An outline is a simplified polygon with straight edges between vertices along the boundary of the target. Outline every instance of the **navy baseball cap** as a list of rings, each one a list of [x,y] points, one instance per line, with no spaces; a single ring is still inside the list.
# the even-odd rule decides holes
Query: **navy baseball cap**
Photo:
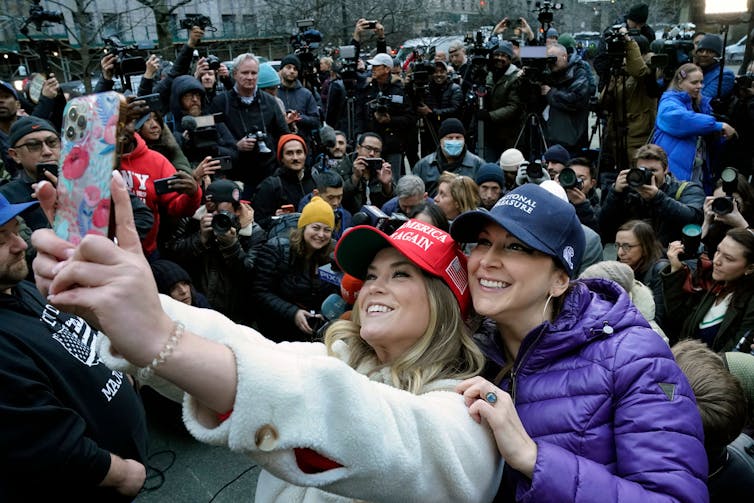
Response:
[[[501,198],[490,211],[473,209],[458,216],[451,226],[451,236],[459,243],[472,243],[477,241],[479,233],[489,223],[498,224],[526,245],[552,257],[562,265],[572,279],[580,267],[585,247],[585,238],[583,229],[572,204],[559,198],[536,184],[528,183],[518,187]]]
[[[4,225],[24,211],[28,208],[39,203],[37,201],[28,202],[24,203],[12,204],[0,193],[0,226]]]
[[[16,90],[11,83],[1,80],[0,81],[0,86],[10,93],[17,101],[19,99],[18,94]]]

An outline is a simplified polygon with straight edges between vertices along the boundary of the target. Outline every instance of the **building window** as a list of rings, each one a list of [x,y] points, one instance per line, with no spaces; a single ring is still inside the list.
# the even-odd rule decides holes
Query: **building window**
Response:
[[[222,15],[222,23],[223,33],[225,37],[232,38],[236,38],[236,16],[233,14],[226,15]]]

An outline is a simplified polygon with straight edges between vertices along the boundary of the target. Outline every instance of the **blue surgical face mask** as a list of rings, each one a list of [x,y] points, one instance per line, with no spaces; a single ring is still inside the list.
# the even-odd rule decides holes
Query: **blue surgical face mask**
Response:
[[[446,154],[451,157],[455,157],[459,156],[462,152],[464,147],[464,140],[451,140],[449,139],[444,141],[443,149]]]

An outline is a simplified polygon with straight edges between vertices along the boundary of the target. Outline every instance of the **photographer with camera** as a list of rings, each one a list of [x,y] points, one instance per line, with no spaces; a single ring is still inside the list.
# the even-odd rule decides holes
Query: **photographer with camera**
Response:
[[[649,65],[652,55],[648,52],[649,44],[643,35],[630,36],[626,27],[621,27],[612,34],[608,46],[608,53],[614,50],[616,54],[611,54],[611,65],[613,69],[607,85],[602,90],[599,100],[600,108],[609,114],[602,146],[603,151],[610,154],[616,165],[621,166],[620,159],[624,163],[633,158],[637,149],[645,144],[654,127],[658,98],[660,94],[655,77],[655,72]]]
[[[541,95],[545,98],[546,106],[542,114],[544,121],[544,133],[548,144],[560,144],[573,154],[577,153],[588,146],[588,124],[591,83],[591,78],[586,67],[575,61],[570,61],[565,47],[555,42],[547,47],[547,57],[555,57],[555,62],[550,63],[551,76],[548,84],[540,84]]]
[[[671,343],[688,338],[699,339],[715,352],[731,351],[739,340],[754,327],[754,233],[747,229],[736,228],[728,231],[711,259],[704,253],[698,258],[696,271],[692,272],[679,256],[683,254],[695,256],[697,252],[687,249],[681,241],[674,241],[669,244],[667,254],[670,266],[662,272],[663,289],[668,319],[679,321],[679,330],[675,332],[676,338],[671,338]]]
[[[601,210],[600,192],[597,186],[597,169],[588,158],[581,157],[570,159],[565,167],[558,172],[554,178],[565,190],[569,202],[575,207],[577,216],[582,224],[587,226],[596,232],[599,232],[599,214]]]
[[[521,38],[525,40],[526,43],[532,43],[535,39],[534,33],[530,26],[524,17],[519,17],[515,22],[515,28],[520,31]],[[492,35],[501,35],[501,40],[505,35],[507,30],[512,27],[513,24],[510,19],[506,15],[493,29]]]
[[[504,151],[510,148],[514,147],[525,117],[525,105],[521,90],[521,83],[522,71],[511,62],[514,56],[512,45],[506,41],[500,41],[491,51],[488,62],[487,86],[489,87],[488,105],[485,109],[476,111],[477,119],[485,122],[485,137],[484,156],[486,161],[497,162]]]
[[[174,261],[182,265],[189,273],[196,288],[206,296],[212,308],[222,313],[238,323],[249,325],[254,321],[254,310],[250,309],[246,295],[257,264],[257,254],[266,241],[266,233],[254,220],[254,211],[248,204],[240,200],[240,187],[230,180],[215,180],[205,190],[205,202],[192,216],[181,219],[172,238],[166,243],[166,251]]]
[[[391,78],[393,63],[392,57],[385,53],[379,53],[367,62],[372,66],[372,77],[366,85],[358,90],[356,101],[356,133],[375,132],[382,138],[382,153],[384,158],[394,168],[393,177],[396,182],[403,170],[403,159],[405,154],[411,164],[419,159],[415,152],[409,152],[408,147],[411,138],[416,136],[416,120],[411,102],[400,82],[394,82]]]
[[[363,205],[373,205],[380,207],[393,197],[395,186],[391,164],[381,157],[383,145],[381,136],[376,133],[368,132],[361,134],[357,137],[355,151],[343,157],[334,169],[344,178],[344,188],[343,207],[353,214],[357,213]]]
[[[173,134],[176,141],[194,168],[207,157],[229,157],[231,163],[235,161],[238,155],[234,139],[227,126],[218,120],[221,117],[208,115],[204,106],[205,89],[197,79],[188,75],[181,75],[176,78],[172,85],[170,108],[174,122],[174,129]]]
[[[599,226],[603,241],[607,242],[613,239],[619,227],[628,220],[637,219],[649,221],[657,233],[657,237],[664,247],[673,241],[680,239],[682,228],[688,224],[701,224],[703,218],[702,209],[705,196],[700,184],[692,182],[680,182],[668,170],[668,157],[665,151],[657,145],[649,144],[638,149],[635,155],[635,167],[620,172],[614,184],[608,188],[607,195],[603,197],[602,209],[599,215]]]
[[[733,228],[749,228],[754,222],[754,189],[745,177],[737,172],[734,168],[728,167],[723,170],[720,177],[717,181],[713,195],[706,198],[704,204],[704,220],[701,230],[701,239],[708,256],[713,256],[719,243],[724,237],[726,232]]]
[[[450,172],[454,174],[461,175],[474,179],[479,168],[485,162],[480,157],[467,150],[465,137],[466,131],[460,120],[456,118],[450,118],[443,121],[438,130],[439,145],[436,151],[422,158],[413,168],[413,174],[419,176],[424,182],[428,194],[433,198],[437,193],[440,175],[444,172]]]
[[[233,60],[233,76],[235,83],[232,90],[217,95],[210,108],[211,113],[223,113],[226,124],[234,140],[238,155],[233,164],[232,178],[244,182],[243,195],[245,199],[250,199],[262,181],[274,172],[276,165],[274,153],[269,146],[276,146],[280,137],[289,132],[285,117],[273,96],[258,89],[259,62],[252,53],[243,53]]]
[[[216,55],[209,55],[206,57],[201,57],[197,62],[195,68],[194,75],[201,83],[205,91],[204,104],[203,108],[208,108],[214,98],[218,92],[218,81],[222,86],[222,90],[225,91],[232,89],[234,84],[233,80],[227,67]]]

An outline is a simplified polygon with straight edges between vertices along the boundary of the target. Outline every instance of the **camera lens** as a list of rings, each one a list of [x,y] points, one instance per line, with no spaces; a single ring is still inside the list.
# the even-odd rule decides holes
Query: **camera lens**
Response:
[[[526,166],[526,171],[527,177],[532,180],[542,178],[544,174],[543,169],[541,164],[537,163],[532,163]]]
[[[566,167],[559,173],[558,178],[561,186],[565,189],[570,189],[578,186],[579,181],[575,172],[573,169]]]
[[[631,168],[627,175],[627,182],[630,187],[635,188],[641,187],[641,186],[646,184],[646,178],[645,171],[641,168]]]
[[[724,215],[728,214],[732,212],[734,208],[733,202],[733,198],[729,196],[723,196],[714,198],[711,204],[711,208],[713,212],[719,215]]]
[[[228,211],[221,211],[214,215],[212,219],[211,225],[213,232],[217,235],[225,234],[231,229],[232,225],[232,220]]]
[[[679,255],[679,260],[686,260],[697,257],[699,254],[699,249],[701,242],[701,234],[702,230],[700,226],[695,224],[689,224],[683,227],[682,232],[681,241],[684,248],[683,253]]]

